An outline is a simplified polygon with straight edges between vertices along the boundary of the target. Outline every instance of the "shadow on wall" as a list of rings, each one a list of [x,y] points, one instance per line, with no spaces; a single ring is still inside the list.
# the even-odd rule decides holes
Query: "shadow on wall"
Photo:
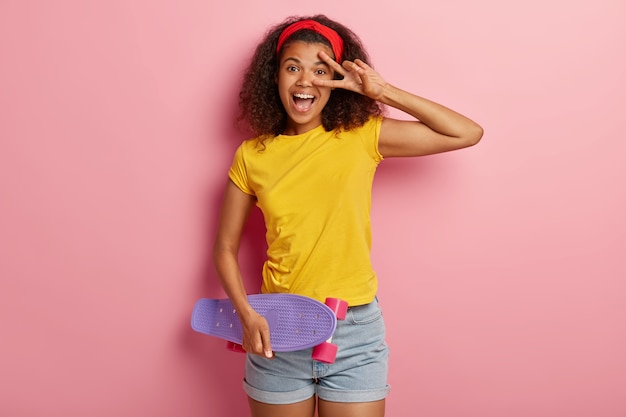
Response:
[[[251,137],[252,133],[243,126],[237,125],[239,84],[243,76],[243,71],[239,77],[231,77],[231,85],[223,89],[225,97],[217,97],[211,92],[207,92],[207,109],[214,103],[219,103],[220,108],[219,117],[209,114],[205,128],[205,136],[207,140],[207,162],[211,167],[211,172],[214,176],[214,180],[209,186],[206,201],[207,206],[205,211],[209,216],[206,221],[206,258],[199,279],[200,284],[197,293],[204,297],[225,297],[215,270],[212,257],[212,249],[218,225],[223,196],[228,179],[227,174],[237,147],[245,140]],[[241,266],[245,284],[248,293],[257,293],[260,288],[260,273],[266,250],[264,225],[262,215],[256,207],[252,212],[243,233],[240,251]]]
[[[227,297],[220,284],[212,258],[212,249],[218,225],[223,196],[228,179],[227,175],[235,150],[242,141],[250,137],[250,133],[236,126],[235,121],[238,108],[238,84],[224,90],[230,92],[222,99],[207,91],[207,107],[216,102],[222,107],[219,118],[209,114],[203,134],[207,141],[206,163],[211,167],[209,182],[203,202],[205,206],[203,212],[208,214],[202,226],[205,255],[194,285],[192,285],[189,307],[189,312],[181,324],[180,342],[190,368],[189,377],[196,380],[195,386],[202,387],[212,393],[203,392],[199,393],[199,398],[206,398],[205,409],[208,415],[248,415],[248,407],[245,393],[240,389],[243,377],[243,365],[246,355],[228,351],[224,341],[194,332],[190,326],[191,309],[198,298],[220,298]],[[262,214],[258,208],[254,208],[243,232],[240,251],[241,267],[247,293],[256,293],[260,291],[262,265],[266,255],[265,230]],[[230,398],[232,401],[216,403],[209,398]],[[229,404],[228,409],[217,409]]]

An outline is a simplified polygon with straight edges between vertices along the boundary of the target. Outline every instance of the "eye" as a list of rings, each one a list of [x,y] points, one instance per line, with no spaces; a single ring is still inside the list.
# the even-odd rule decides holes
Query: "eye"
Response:
[[[318,69],[315,71],[316,75],[318,75],[322,76],[327,74],[326,70],[322,69]]]
[[[294,66],[295,65],[291,65],[286,68],[288,72],[294,72],[298,71],[298,67]]]

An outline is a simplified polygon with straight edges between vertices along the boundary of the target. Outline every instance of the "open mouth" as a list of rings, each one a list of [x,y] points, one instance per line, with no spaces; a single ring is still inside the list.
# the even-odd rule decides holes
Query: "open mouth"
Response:
[[[293,95],[293,101],[297,109],[301,111],[305,111],[311,108],[316,99],[314,95],[308,94],[298,93]]]

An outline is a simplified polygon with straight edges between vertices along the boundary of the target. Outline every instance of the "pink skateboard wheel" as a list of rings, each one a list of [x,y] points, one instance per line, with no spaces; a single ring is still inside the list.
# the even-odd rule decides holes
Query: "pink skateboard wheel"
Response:
[[[347,312],[348,306],[347,302],[341,299],[328,297],[325,301],[325,303],[335,314],[338,320],[344,320],[346,316]]]
[[[321,344],[314,347],[312,354],[312,359],[321,362],[330,364],[334,363],[338,349],[337,345],[327,342]]]
[[[241,353],[245,353],[247,352],[243,349],[242,345],[232,342],[228,341],[230,342],[227,342],[227,349],[232,351]]]

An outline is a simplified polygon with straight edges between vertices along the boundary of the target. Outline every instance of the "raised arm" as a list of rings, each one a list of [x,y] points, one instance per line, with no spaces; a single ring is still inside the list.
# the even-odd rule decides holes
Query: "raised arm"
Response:
[[[236,309],[238,317],[242,324],[243,332],[243,346],[246,351],[268,357],[273,357],[270,341],[269,328],[266,320],[254,311],[248,302],[247,295],[243,282],[238,257],[242,233],[246,222],[255,203],[255,197],[242,192],[230,179],[226,188],[222,205],[218,229],[213,250],[213,258],[222,286]]]
[[[400,120],[385,118],[381,127],[379,142],[379,150],[384,157],[418,156],[444,152],[471,146],[479,142],[483,134],[483,130],[477,123],[453,110],[441,105],[398,88],[388,83],[366,63],[360,60],[344,61],[341,66],[323,52],[319,56],[335,71],[343,76],[343,80],[314,80],[315,85],[337,88],[344,88],[367,96],[384,104],[398,109],[412,116],[415,120]]]
[[[446,107],[387,84],[379,101],[403,111],[418,119],[413,121],[408,121],[385,118],[382,123],[379,141],[379,151],[385,157],[397,157],[418,156],[445,152],[472,146],[479,142],[483,134],[483,129],[477,124],[468,118]]]

